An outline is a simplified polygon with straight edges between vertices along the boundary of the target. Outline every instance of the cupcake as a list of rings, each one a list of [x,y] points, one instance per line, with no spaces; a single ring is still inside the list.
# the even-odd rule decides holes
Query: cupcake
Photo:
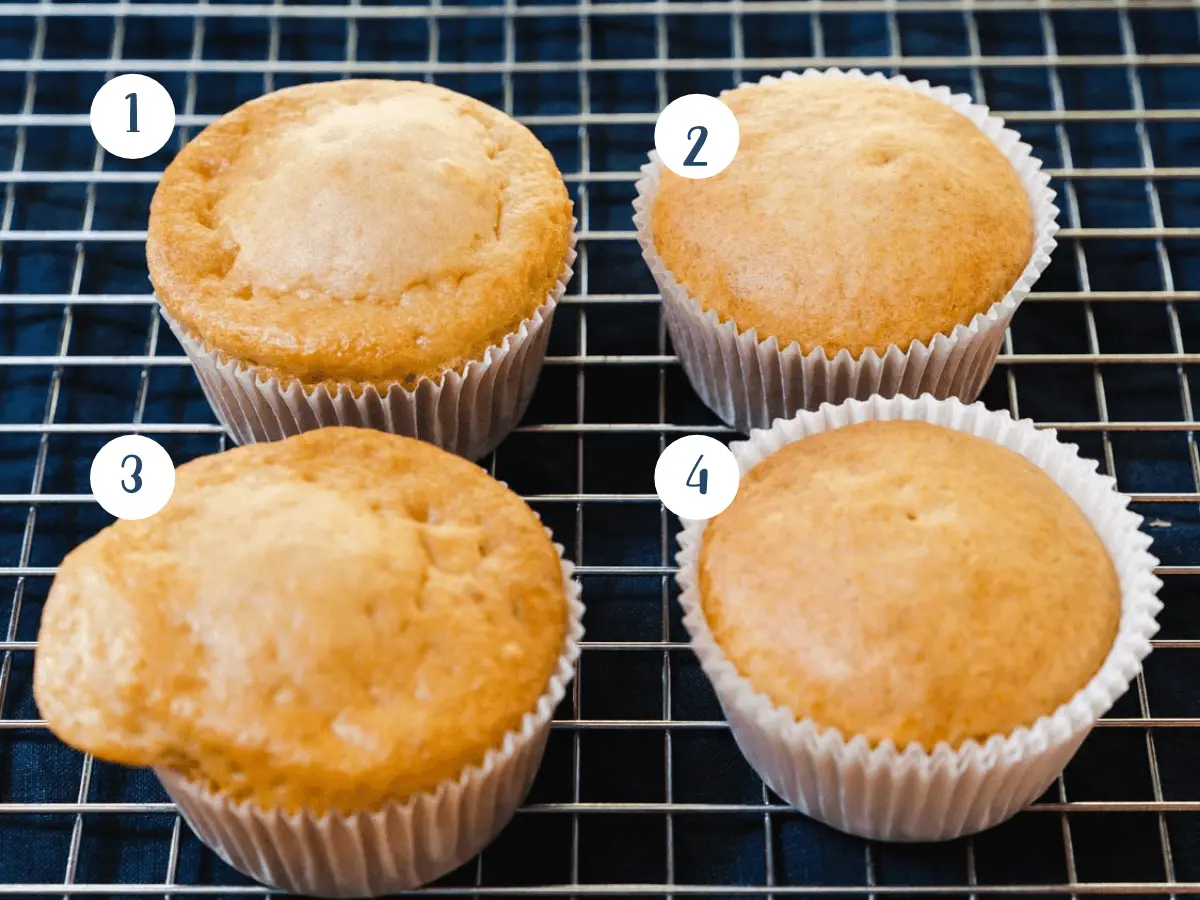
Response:
[[[686,627],[742,751],[767,784],[797,809],[838,829],[868,838],[924,841],[956,838],[1000,823],[1040,796],[1060,773],[1092,727],[1136,676],[1157,626],[1155,561],[1126,497],[1052,433],[982,407],[928,397],[859,400],[798,415],[731,447],[744,475],[729,508],[709,522],[688,522],[680,538],[680,580]]]
[[[113,763],[152,768],[199,838],[238,870],[270,886],[297,893],[335,897],[380,895],[415,887],[460,866],[486,845],[511,818],[533,782],[555,710],[578,658],[582,611],[570,566],[526,503],[475,465],[425,443],[372,430],[334,427],[198,459],[178,468],[174,494],[164,509],[150,519],[117,522],[67,555],[54,580],[43,614],[34,671],[34,697],[50,729],[67,744]]]
[[[553,312],[572,272],[574,233],[570,199],[551,155],[524,126],[479,101],[430,84],[387,80],[346,80],[290,87],[247,102],[202,131],[168,166],[152,200],[146,249],[149,271],[162,311],[192,362],[213,410],[239,443],[275,440],[323,425],[365,426],[426,440],[472,459],[485,455],[516,425],[530,400],[545,353]]]
[[[684,370],[701,399],[724,421],[744,432],[828,401],[900,394],[975,399],[992,370],[1008,321],[1048,262],[1057,223],[1047,176],[1018,135],[966,96],[899,77],[810,70],[739,87],[720,96],[739,121],[740,146],[729,168],[711,178],[691,181],[666,170],[653,152],[636,187],[635,218],[639,243],[663,296],[665,320]]]

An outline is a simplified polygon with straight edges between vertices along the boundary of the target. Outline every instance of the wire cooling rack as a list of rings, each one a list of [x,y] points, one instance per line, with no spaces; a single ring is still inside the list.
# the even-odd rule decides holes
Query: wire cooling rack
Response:
[[[347,3],[0,2],[0,894],[247,894],[261,891],[201,847],[149,774],[107,765],[64,748],[41,726],[31,694],[32,659],[42,602],[62,555],[109,521],[87,495],[90,458],[109,437],[134,430],[154,435],[178,462],[228,446],[150,295],[142,249],[149,197],[168,158],[203,123],[262,92],[296,82],[354,74],[430,78],[517,114],[553,150],[575,196],[582,232],[576,278],[555,322],[550,358],[525,424],[485,464],[531,501],[580,565],[588,607],[588,639],[573,692],[561,708],[541,775],[525,809],[483,855],[430,889],[432,893],[680,896],[1094,894],[1200,894],[1200,575],[1200,470],[1192,394],[1200,352],[1200,8],[1194,0],[847,0],[560,3],[351,0]],[[729,434],[692,395],[665,336],[654,286],[639,257],[630,223],[634,176],[651,144],[655,114],[673,97],[807,65],[853,65],[928,78],[974,94],[1021,130],[1053,173],[1066,224],[1054,263],[1018,316],[984,400],[1063,431],[1134,496],[1163,562],[1164,626],[1144,675],[1088,740],[1063,777],[1032,810],[977,838],[936,845],[882,845],[840,835],[782,806],[743,763],[686,643],[673,598],[674,521],[654,499],[652,470],[662,446],[681,432]],[[175,97],[179,137],[150,159],[131,163],[103,155],[86,125],[90,98],[106,78],[128,70],[154,75]]]

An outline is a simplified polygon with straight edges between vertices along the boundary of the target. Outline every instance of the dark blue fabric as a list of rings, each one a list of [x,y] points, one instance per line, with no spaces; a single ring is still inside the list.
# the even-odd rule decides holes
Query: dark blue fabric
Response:
[[[670,842],[676,882],[717,886],[766,884],[768,854],[780,885],[862,885],[869,874],[880,885],[963,885],[968,879],[968,842],[934,846],[874,846],[833,832],[793,812],[711,811],[712,804],[761,804],[763,791],[724,730],[675,730],[645,730],[580,732],[581,801],[709,804],[706,812],[579,815],[576,869],[583,883],[664,882]],[[585,27],[593,69],[584,81],[570,67],[581,59],[581,18],[551,13],[514,19],[512,102],[517,115],[655,113],[659,82],[650,64],[617,70],[611,61],[653,59],[659,51],[654,15],[591,15]],[[584,492],[650,494],[660,436],[650,433],[516,433],[497,451],[496,474],[524,494],[573,493]],[[557,364],[546,369],[527,423],[657,423],[661,385],[668,423],[716,425],[675,366],[591,365],[581,369]],[[587,651],[583,667],[581,717],[661,719],[667,691],[672,718],[718,719],[715,701],[690,653],[672,651],[667,688],[661,651]],[[1200,255],[1195,240],[1166,241],[1173,285],[1165,284],[1153,240],[1087,240],[1082,260],[1066,239],[1039,285],[1040,291],[1200,291]],[[662,566],[659,507],[652,503],[541,503],[538,508],[559,538],[589,566]],[[90,813],[82,818],[77,882],[160,884],[166,876],[174,815]],[[453,885],[531,885],[564,884],[572,878],[572,817],[559,813],[521,813],[483,858],[444,880]],[[1125,811],[1071,813],[1069,833],[1078,878],[1085,881],[1162,881],[1165,875],[1157,816]],[[654,574],[585,576],[589,637],[596,641],[684,640],[670,585]],[[974,873],[982,884],[1064,883],[1068,877],[1063,816],[1030,811],[972,842]],[[1098,420],[1097,372],[1088,364],[1001,365],[983,397],[992,407],[1008,407],[1014,385],[1022,415],[1053,422]],[[83,760],[40,729],[0,729],[0,804],[76,800]],[[1153,792],[1145,731],[1102,727],[1088,741],[1065,775],[1071,801],[1152,800]],[[654,304],[607,302],[564,306],[555,321],[551,354],[659,354],[659,310]],[[50,566],[109,520],[94,505],[50,504],[39,507],[30,551],[22,558],[29,507],[0,503],[0,566]],[[64,879],[75,816],[0,813],[0,887]],[[1143,166],[1136,122],[1099,119],[1065,123],[1069,162],[1052,121],[1015,122],[1049,167]],[[730,15],[665,15],[669,59],[714,61],[667,71],[667,96],[728,88],[736,76],[722,60],[735,52]],[[1112,463],[1122,489],[1137,493],[1195,491],[1192,448],[1183,430],[1148,434],[1112,433]],[[1137,364],[1100,367],[1107,413],[1114,420],[1181,421],[1181,376],[1196,391],[1194,366]],[[576,125],[536,125],[565,173],[636,170],[652,142],[652,124],[602,121],[587,128],[586,160]],[[141,371],[126,366],[65,367],[53,400],[56,423],[130,423]],[[972,69],[964,66],[903,70],[985,96],[995,110],[1052,110],[1050,68],[1023,64]],[[77,248],[69,243],[15,239],[2,246],[0,294],[68,294],[76,277]],[[1105,353],[1173,353],[1171,313],[1163,302],[1103,302],[1092,307],[1097,345]],[[153,307],[130,304],[74,308],[70,354],[144,354]],[[1090,351],[1088,311],[1079,302],[1037,302],[1024,306],[1012,330],[1017,353],[1085,353]],[[646,294],[655,290],[633,240],[590,242],[571,290],[596,295]],[[49,181],[15,184],[12,230],[80,229],[89,202],[87,184]],[[1143,181],[1075,180],[1079,221],[1065,214],[1069,227],[1150,226],[1152,215]],[[78,290],[88,294],[148,294],[142,247],[135,241],[86,243]],[[1163,648],[1146,667],[1146,690],[1154,716],[1200,717],[1196,652]],[[64,323],[62,306],[0,303],[0,354],[56,355]],[[421,64],[430,56],[426,18],[363,19],[357,34],[358,61]],[[1200,730],[1162,727],[1152,732],[1163,794],[1168,800],[1200,801]],[[807,13],[743,15],[744,58],[807,57],[818,52]],[[501,63],[505,58],[504,18],[445,18],[438,22],[438,64]],[[970,37],[963,15],[903,11],[895,17],[903,53],[928,60],[968,54]],[[214,423],[189,368],[151,368],[144,409],[146,422]],[[828,12],[821,16],[823,51],[830,58],[887,57],[893,50],[883,14]],[[195,19],[132,15],[125,20],[123,58],[185,60],[191,56]],[[1067,109],[1129,109],[1133,103],[1125,68],[1061,66],[1056,69]],[[49,171],[90,170],[96,145],[86,127],[29,128],[22,168]],[[974,16],[983,55],[1037,57],[1047,52],[1038,12],[979,12]],[[1142,505],[1164,565],[1200,564],[1200,517],[1194,505],[1153,503]],[[38,423],[45,417],[54,373],[49,365],[0,366],[0,423]],[[108,16],[47,18],[44,59],[102,59],[110,55],[114,20]],[[1122,53],[1120,19],[1109,11],[1048,13],[1061,55]],[[278,59],[337,62],[346,52],[346,23],[336,18],[281,19]],[[90,459],[107,436],[54,434],[48,439],[41,492],[85,493]],[[266,60],[271,33],[264,18],[204,17],[204,60]],[[1130,11],[1136,49],[1143,54],[1200,53],[1195,11]],[[143,230],[153,183],[98,183],[93,228]],[[1185,109],[1200,97],[1197,65],[1152,65],[1136,72],[1149,109]],[[80,115],[103,80],[102,73],[48,72],[37,75],[35,112]],[[1145,135],[1158,166],[1200,166],[1200,121],[1182,118],[1151,121]],[[269,87],[263,76],[206,71],[195,78],[195,113],[220,114]],[[87,797],[91,801],[164,802],[163,792],[148,774],[96,763]],[[573,800],[574,734],[558,730],[530,802],[560,804]],[[17,640],[33,640],[49,578],[0,578],[0,624],[20,605]],[[630,230],[631,181],[590,183],[586,227],[593,231]],[[1200,639],[1200,607],[1191,578],[1167,577],[1162,638]],[[1,434],[0,493],[28,493],[38,464],[39,437]],[[1200,816],[1184,811],[1165,816],[1177,879],[1200,881]],[[183,830],[177,878],[189,886],[246,884]],[[1200,227],[1200,180],[1181,178],[1156,182],[1166,226]],[[15,652],[0,719],[36,718],[30,683],[32,653]],[[440,73],[438,82],[501,106],[506,81],[494,71]],[[0,58],[28,59],[36,23],[21,16],[0,19]],[[223,447],[217,434],[159,436],[177,463]],[[21,112],[27,76],[0,71],[0,116]],[[1183,301],[1174,308],[1186,351],[1200,347],[1200,305]],[[142,162],[105,159],[105,171],[151,172],[170,160],[170,147]],[[19,140],[14,124],[0,124],[0,171],[12,168]],[[189,79],[173,71],[157,75],[182,107]],[[1072,434],[1087,455],[1105,459],[1099,433]],[[167,331],[159,329],[157,355],[181,352]],[[310,80],[308,73],[279,71],[274,86]],[[1132,693],[1113,714],[1140,715]],[[563,69],[528,70],[531,62],[562,63]]]

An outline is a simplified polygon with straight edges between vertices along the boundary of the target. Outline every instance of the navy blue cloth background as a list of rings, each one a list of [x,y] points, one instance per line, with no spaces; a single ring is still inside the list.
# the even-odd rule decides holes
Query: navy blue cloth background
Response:
[[[632,174],[646,157],[661,96],[717,91],[782,67],[729,66],[733,55],[758,61],[869,58],[886,69],[902,51],[902,71],[979,95],[996,110],[1025,112],[1013,121],[1049,168],[1098,170],[1145,166],[1200,167],[1200,40],[1195,9],[1172,9],[938,12],[900,2],[891,21],[880,6],[821,13],[818,47],[810,10],[746,12],[733,29],[731,8],[714,2],[661,16],[555,6],[538,16],[462,16],[448,0],[440,17],[362,18],[352,43],[360,73],[422,76],[436,35],[435,81],[504,107],[529,120],[568,177],[587,238],[576,278],[554,324],[551,357],[525,424],[486,464],[533,503],[583,569],[590,646],[584,654],[578,709],[569,698],[559,715],[594,724],[555,730],[530,804],[482,858],[442,881],[451,888],[634,883],[729,886],[854,886],[1057,885],[1079,882],[1200,882],[1200,729],[1180,720],[1200,716],[1198,650],[1181,643],[1159,647],[1145,670],[1145,707],[1160,726],[1098,727],[1064,776],[1066,807],[1030,812],[971,841],[892,847],[845,837],[777,805],[740,757],[726,730],[694,724],[721,716],[690,652],[657,642],[684,640],[669,576],[676,523],[653,502],[653,467],[664,432],[656,423],[712,429],[719,424],[696,399],[662,339],[654,287],[631,237]],[[154,319],[140,238],[155,180],[179,141],[144,161],[102,158],[102,176],[89,186],[97,148],[83,116],[107,72],[118,21],[122,61],[114,69],[153,73],[172,93],[186,128],[274,87],[344,74],[348,34],[343,17],[281,17],[274,36],[268,17],[232,15],[240,4],[214,4],[207,15],[51,15],[43,23],[16,8],[0,8],[0,210],[4,210],[0,286],[0,639],[7,641],[0,677],[0,895],[20,884],[162,884],[167,877],[176,818],[170,809],[33,813],[24,805],[78,801],[84,759],[32,725],[31,649],[52,566],[110,519],[94,504],[66,499],[30,507],[27,494],[86,495],[90,460],[102,443],[135,421],[183,426],[156,435],[177,462],[226,447],[189,368],[179,364],[54,364],[54,357],[179,356],[178,345]],[[1159,223],[1144,179],[1092,175],[1056,181],[1068,228],[1143,230],[1068,236],[1011,331],[1017,360],[1000,364],[982,399],[1045,423],[1180,422],[1187,418],[1184,388],[1195,389],[1200,347],[1200,233],[1144,230],[1200,228],[1200,179],[1189,171],[1156,180]],[[1200,566],[1198,504],[1144,495],[1194,495],[1198,460],[1187,429],[1175,424],[1153,431],[1078,429],[1068,435],[1137,496],[1164,566]],[[167,802],[151,775],[95,762],[87,784],[87,804]],[[1200,605],[1193,575],[1166,575],[1163,641],[1200,640]],[[173,878],[183,885],[248,885],[182,829]],[[1051,53],[1108,57],[1104,65],[1046,64]],[[1124,720],[1145,714],[1135,691],[1111,713]],[[1139,104],[1174,114],[1090,116],[1088,110],[1132,110]],[[511,28],[512,78],[505,78],[506,28]],[[985,65],[963,64],[976,39]],[[665,35],[665,77],[653,64]],[[1123,63],[1126,52],[1146,56],[1134,71]],[[65,313],[60,294],[84,298]],[[87,228],[104,239],[59,235]],[[1093,366],[1094,352],[1124,357]],[[1079,292],[1098,292],[1089,314]],[[1175,291],[1173,309],[1154,292]]]

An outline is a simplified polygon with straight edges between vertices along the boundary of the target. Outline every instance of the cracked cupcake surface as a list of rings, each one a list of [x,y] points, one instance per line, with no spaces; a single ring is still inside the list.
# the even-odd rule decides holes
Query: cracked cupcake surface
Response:
[[[178,469],[174,495],[162,512],[147,520],[117,522],[66,556],[46,602],[35,665],[35,698],[48,726],[69,745],[115,763],[168,768],[219,793],[269,809],[349,812],[374,808],[436,787],[498,748],[545,692],[565,643],[568,615],[559,554],[530,507],[475,465],[424,443],[364,429],[330,428],[194,460]]]
[[[509,336],[544,303],[562,273],[569,251],[572,206],[552,156],[528,129],[485,103],[430,84],[380,79],[326,82],[283,89],[244,104],[203,130],[169,165],[152,201],[146,250],[151,278],[166,313],[207,347],[286,382],[375,384],[406,383],[463,368]]]

